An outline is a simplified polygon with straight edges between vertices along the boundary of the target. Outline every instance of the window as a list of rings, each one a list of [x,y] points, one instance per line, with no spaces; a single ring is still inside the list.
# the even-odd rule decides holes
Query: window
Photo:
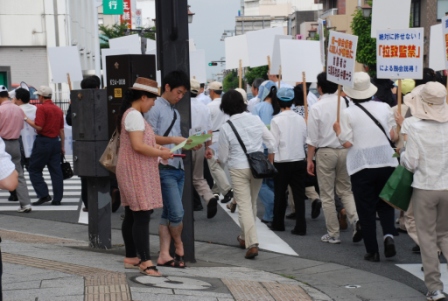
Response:
[[[411,13],[412,27],[416,28],[421,26],[420,18],[421,12],[421,0],[413,0],[411,6]]]
[[[437,20],[439,20],[440,21],[445,15],[448,11],[448,0],[438,0],[437,3]]]

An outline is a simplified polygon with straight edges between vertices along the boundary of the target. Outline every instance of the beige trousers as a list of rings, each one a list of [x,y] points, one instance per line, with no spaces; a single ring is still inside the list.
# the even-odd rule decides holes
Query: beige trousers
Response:
[[[319,199],[319,195],[315,189],[315,187],[314,186],[310,186],[305,188],[305,194],[307,198],[308,199],[312,201]],[[292,213],[296,212],[295,211],[295,207],[293,198],[292,193],[291,187],[289,185],[288,188],[288,193],[289,191],[288,198],[288,205]]]
[[[236,200],[238,206],[239,220],[241,231],[241,238],[245,240],[246,248],[248,248],[254,245],[258,245],[258,238],[255,223],[257,215],[257,202],[258,196],[262,183],[262,179],[255,179],[252,175],[251,170],[249,169],[231,169],[229,170],[233,186],[234,199]]]
[[[316,157],[316,170],[323,210],[326,222],[327,231],[330,236],[335,237],[339,237],[340,231],[339,224],[335,207],[335,191],[340,198],[345,209],[350,223],[353,225],[358,221],[358,217],[351,187],[351,182],[346,167],[347,149],[342,149],[322,148],[318,150]]]
[[[226,195],[232,188],[232,187],[229,182],[229,180],[224,170],[220,164],[218,162],[215,156],[214,155],[211,159],[207,159],[208,164],[210,171],[215,183],[214,182],[213,192],[215,193],[219,193],[223,195]]]
[[[441,250],[446,258],[448,254],[448,224],[447,220],[448,212],[448,191],[435,191],[423,190],[414,188],[411,201],[414,206],[414,214],[418,237],[420,244],[421,254],[424,272],[424,280],[428,291],[443,290],[443,284],[440,278],[440,263],[437,250]]]
[[[408,209],[404,214],[404,223],[408,234],[414,242],[418,245],[420,245],[417,233],[417,229],[416,229],[414,213],[413,202],[411,201],[409,205]]]
[[[204,177],[203,173],[204,167],[204,162],[205,148],[203,147],[193,152],[192,151],[193,173],[193,178],[192,182],[194,187],[200,196],[208,203],[214,196],[207,182]]]

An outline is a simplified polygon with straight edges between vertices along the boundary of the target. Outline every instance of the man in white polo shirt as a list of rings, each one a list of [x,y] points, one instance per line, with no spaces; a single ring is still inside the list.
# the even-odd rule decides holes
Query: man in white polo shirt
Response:
[[[210,111],[213,135],[211,146],[206,148],[205,155],[208,160],[209,168],[215,183],[212,189],[213,193],[219,195],[219,193],[224,194],[224,199],[220,202],[227,203],[233,198],[233,191],[225,172],[217,160],[217,156],[219,133],[221,127],[229,118],[229,116],[223,113],[220,108],[221,103],[222,83],[214,81],[208,85],[209,93],[212,102],[207,105]]]

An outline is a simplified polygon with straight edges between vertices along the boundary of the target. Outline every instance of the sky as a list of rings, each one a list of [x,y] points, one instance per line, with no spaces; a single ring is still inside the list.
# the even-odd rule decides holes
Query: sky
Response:
[[[190,38],[194,40],[197,49],[204,49],[206,54],[207,72],[207,78],[211,79],[215,73],[221,73],[224,68],[224,66],[209,67],[207,62],[219,60],[225,56],[225,46],[224,41],[220,41],[222,34],[225,30],[234,30],[235,26],[235,18],[238,14],[238,10],[240,9],[241,0],[188,0],[188,4],[191,6],[190,9],[194,14],[193,23],[189,25],[190,34]]]

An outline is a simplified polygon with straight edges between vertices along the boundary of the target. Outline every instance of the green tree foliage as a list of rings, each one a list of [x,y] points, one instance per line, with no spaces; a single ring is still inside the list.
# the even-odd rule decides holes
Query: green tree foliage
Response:
[[[366,18],[362,15],[362,10],[356,10],[353,16],[353,20],[351,24],[351,28],[354,35],[358,36],[358,40],[357,53],[356,60],[360,63],[368,66],[370,75],[373,76],[376,74],[376,39],[371,38],[371,16]]]
[[[232,70],[232,71],[227,74],[223,81],[223,91],[226,92],[231,89],[234,89],[239,87],[239,80],[237,71]],[[245,83],[243,79],[242,87],[244,88],[245,87]]]
[[[267,75],[268,71],[268,67],[267,65],[265,66],[258,67],[252,68],[248,67],[247,69],[244,77],[248,84],[251,85],[252,85],[253,81],[258,78],[262,78],[266,80],[268,79]]]
[[[111,39],[126,36],[128,31],[127,23],[118,23],[111,26],[107,26],[101,25],[99,26],[100,36],[100,48],[109,48],[109,39]],[[142,36],[150,39],[155,40],[155,27],[150,28],[137,28],[142,31]]]

